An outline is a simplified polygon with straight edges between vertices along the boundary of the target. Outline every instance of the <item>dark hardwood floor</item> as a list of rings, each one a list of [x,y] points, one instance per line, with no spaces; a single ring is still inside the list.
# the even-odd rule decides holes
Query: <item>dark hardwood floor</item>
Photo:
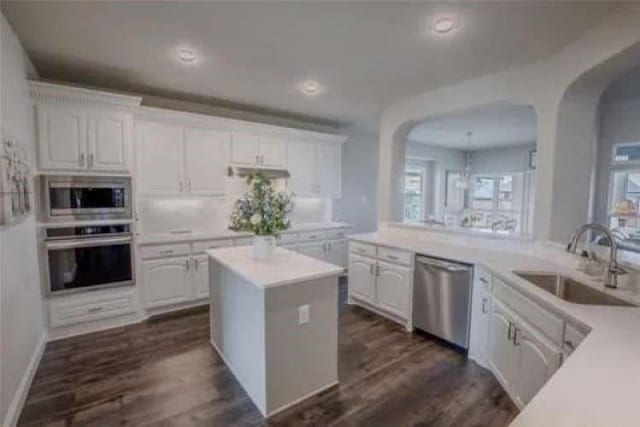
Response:
[[[143,323],[49,343],[31,388],[20,419],[20,425],[77,426],[159,425],[164,426],[330,426],[505,426],[516,415],[517,409],[490,373],[467,359],[458,351],[424,334],[409,334],[402,327],[362,309],[344,304],[346,287],[341,284],[339,351],[339,385],[265,421],[209,343],[208,312],[202,308],[149,320]]]

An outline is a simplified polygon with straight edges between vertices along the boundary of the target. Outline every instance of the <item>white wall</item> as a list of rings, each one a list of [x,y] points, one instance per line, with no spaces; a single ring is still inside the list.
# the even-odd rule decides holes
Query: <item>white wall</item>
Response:
[[[16,420],[8,417],[17,417],[14,398],[19,387],[32,356],[46,335],[38,269],[34,214],[19,223],[0,229],[0,420],[4,420],[3,424],[8,426]],[[0,14],[0,37],[1,41],[0,62],[0,96],[1,100],[0,123],[4,132],[26,145],[34,168],[35,166],[35,139],[33,123],[33,115],[29,99],[26,77],[36,78],[35,70],[27,58],[20,44],[4,17]]]
[[[504,147],[480,150],[472,152],[470,161],[472,174],[491,173],[523,172],[529,170],[529,156],[531,151],[536,149],[535,142],[529,145],[514,147]]]
[[[343,145],[342,158],[342,197],[333,201],[333,217],[335,221],[348,223],[353,225],[353,232],[368,232],[377,230],[377,184],[378,162],[378,136],[358,129],[347,129],[345,134],[349,137]]]

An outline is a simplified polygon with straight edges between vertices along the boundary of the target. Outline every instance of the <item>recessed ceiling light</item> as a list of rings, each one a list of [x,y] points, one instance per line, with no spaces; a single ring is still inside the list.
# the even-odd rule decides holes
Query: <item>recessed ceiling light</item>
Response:
[[[308,96],[315,96],[321,94],[324,90],[323,86],[318,82],[314,80],[305,80],[298,85],[299,90],[304,94]]]
[[[435,33],[441,34],[445,34],[451,32],[455,27],[456,23],[454,17],[440,17],[433,20],[432,24],[432,28]]]
[[[180,61],[186,63],[195,63],[198,58],[196,51],[190,48],[179,48],[177,51],[177,56]]]

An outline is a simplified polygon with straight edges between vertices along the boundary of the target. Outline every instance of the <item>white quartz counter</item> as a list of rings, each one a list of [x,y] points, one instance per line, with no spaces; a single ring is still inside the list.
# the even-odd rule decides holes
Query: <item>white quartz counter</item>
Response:
[[[611,307],[573,304],[551,295],[513,274],[513,270],[526,270],[556,272],[572,277],[599,290],[636,304],[640,304],[640,294],[637,288],[610,290],[604,288],[602,284],[575,270],[576,257],[550,245],[528,242],[503,241],[466,236],[449,236],[445,234],[397,229],[390,227],[379,233],[349,236],[352,240],[403,249],[414,252],[483,266],[502,279],[570,319],[590,328],[589,335],[513,422],[511,426],[640,426],[640,412],[637,408],[640,394],[640,307]]]
[[[343,273],[343,268],[282,248],[276,247],[271,257],[264,260],[253,259],[253,246],[244,246],[214,249],[206,251],[211,257],[248,281],[261,288],[267,288],[333,276],[337,276]]]
[[[227,229],[216,231],[206,231],[208,232],[186,230],[186,232],[162,233],[156,233],[137,236],[136,243],[140,245],[147,245],[167,243],[174,243],[194,241],[252,237],[252,233],[240,232],[236,232]],[[347,228],[351,226],[348,224],[331,222],[329,223],[312,223],[296,224],[282,234],[328,229]]]

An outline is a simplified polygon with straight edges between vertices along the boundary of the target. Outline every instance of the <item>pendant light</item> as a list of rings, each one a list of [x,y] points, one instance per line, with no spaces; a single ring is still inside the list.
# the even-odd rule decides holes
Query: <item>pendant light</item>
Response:
[[[467,140],[467,150],[465,153],[465,166],[460,180],[457,185],[458,188],[466,190],[469,189],[470,185],[471,176],[470,171],[471,142],[471,138],[472,132],[468,131],[466,132]]]

